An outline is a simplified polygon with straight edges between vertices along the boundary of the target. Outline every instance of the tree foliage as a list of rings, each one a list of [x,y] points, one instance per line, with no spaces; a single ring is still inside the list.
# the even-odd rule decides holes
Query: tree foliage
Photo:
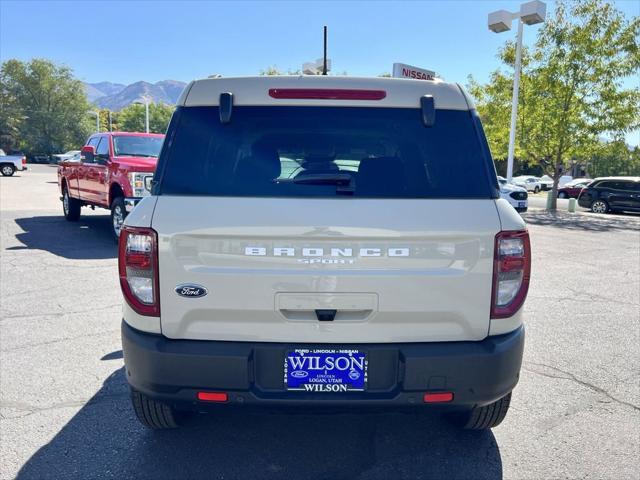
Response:
[[[640,50],[638,44],[640,18],[628,20],[608,2],[602,0],[560,1],[554,13],[540,30],[535,46],[523,55],[516,152],[521,161],[540,164],[554,180],[553,195],[557,193],[557,184],[564,168],[573,160],[588,160],[601,146],[600,137],[619,138],[640,125],[640,91],[639,87],[624,88],[625,80],[637,74],[640,66]],[[510,101],[513,75],[499,70],[493,73],[488,85],[481,85],[470,79],[470,88],[477,101],[493,152],[499,156],[506,154],[509,130]],[[509,43],[500,51],[500,57],[506,65],[513,66],[513,44]]]
[[[117,121],[118,117],[116,113],[109,110],[110,109],[103,108],[98,111],[99,115],[100,123],[100,131],[110,131],[110,125],[109,118],[110,112],[111,114],[111,131],[117,131],[119,130]]]
[[[145,106],[141,104],[131,104],[120,111],[117,115],[117,126],[119,131],[138,132],[145,132]],[[170,120],[175,107],[161,103],[151,103],[149,106],[149,128],[151,133],[166,133]]]
[[[91,130],[91,120],[87,113],[90,108],[82,82],[75,80],[69,68],[57,65],[46,59],[34,59],[26,63],[12,59],[3,63],[0,69],[0,136],[4,147],[22,149],[29,153],[51,154],[77,147],[83,143]]]
[[[637,146],[631,149],[625,142],[621,140],[610,142],[602,142],[594,148],[588,162],[588,171],[593,177],[612,176],[618,175],[629,176],[640,176],[640,147]]]
[[[271,65],[264,69],[260,70],[260,76],[270,76],[293,75],[300,75],[302,71],[298,70],[292,70],[290,69],[285,72],[281,70],[275,65]]]

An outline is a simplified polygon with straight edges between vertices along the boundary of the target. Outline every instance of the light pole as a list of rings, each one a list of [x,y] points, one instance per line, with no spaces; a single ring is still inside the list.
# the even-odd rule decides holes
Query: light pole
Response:
[[[500,33],[511,29],[511,24],[514,19],[518,19],[518,29],[516,43],[516,53],[510,128],[507,171],[507,181],[511,183],[513,174],[513,162],[514,158],[516,125],[518,101],[521,66],[521,57],[523,28],[523,24],[532,25],[544,22],[546,14],[546,4],[538,0],[534,0],[520,5],[520,11],[514,12],[510,12],[505,10],[501,10],[493,12],[488,15],[488,26],[490,30],[496,33]]]
[[[145,106],[145,129],[146,133],[149,133],[149,98],[146,96],[143,97],[143,102],[137,101],[133,103],[138,104],[144,104]]]
[[[95,115],[96,119],[96,133],[100,132],[100,125],[99,116],[99,112],[93,111],[89,111],[88,114]]]

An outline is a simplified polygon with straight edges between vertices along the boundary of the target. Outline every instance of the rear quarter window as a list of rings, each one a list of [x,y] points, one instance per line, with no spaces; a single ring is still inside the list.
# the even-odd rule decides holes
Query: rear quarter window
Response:
[[[419,109],[327,107],[266,107],[234,107],[231,124],[221,124],[217,107],[179,107],[167,134],[170,140],[161,155],[158,169],[160,176],[155,194],[175,195],[302,197],[331,197],[342,196],[372,198],[494,198],[498,196],[495,172],[482,132],[471,111],[437,110],[435,126],[426,129],[422,123]]]

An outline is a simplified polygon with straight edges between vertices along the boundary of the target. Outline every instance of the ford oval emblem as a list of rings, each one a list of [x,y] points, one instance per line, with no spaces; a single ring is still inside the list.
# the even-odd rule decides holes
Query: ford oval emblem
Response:
[[[291,372],[291,376],[297,378],[304,378],[308,376],[308,372],[300,370],[296,370],[296,371]]]
[[[205,296],[208,292],[206,288],[200,285],[190,284],[183,284],[179,285],[175,288],[175,292],[180,296],[190,298],[196,298]]]

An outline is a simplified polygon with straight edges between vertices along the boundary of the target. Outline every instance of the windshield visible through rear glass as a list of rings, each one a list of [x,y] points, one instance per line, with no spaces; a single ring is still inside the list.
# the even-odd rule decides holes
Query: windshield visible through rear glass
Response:
[[[428,128],[422,124],[420,109],[328,107],[234,107],[230,124],[221,124],[217,107],[181,107],[168,132],[172,141],[160,161],[160,194],[228,196],[307,197],[350,196],[372,198],[493,198],[496,185],[490,179],[491,159],[468,111],[437,110],[435,126]]]
[[[159,137],[127,136],[114,136],[113,142],[114,146],[115,156],[127,156],[150,157],[158,157],[162,146],[163,138]]]

